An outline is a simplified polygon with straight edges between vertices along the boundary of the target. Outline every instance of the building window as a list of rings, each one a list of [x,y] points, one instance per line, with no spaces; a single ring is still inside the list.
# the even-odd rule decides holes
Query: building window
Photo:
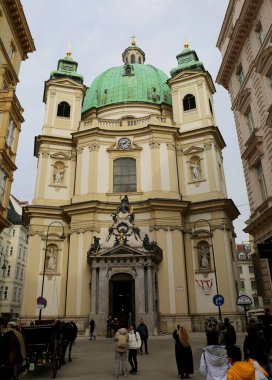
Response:
[[[256,166],[257,179],[259,184],[260,192],[261,193],[262,201],[266,200],[267,198],[267,193],[265,181],[263,170],[261,162],[259,162]]]
[[[256,31],[257,36],[260,42],[261,45],[263,43],[265,38],[264,31],[263,31],[261,23],[259,22],[257,26],[255,31]]]
[[[15,230],[13,229],[12,237],[13,236],[15,236]]]
[[[251,280],[251,289],[253,290],[257,290],[256,283],[256,281],[255,280]]]
[[[245,78],[243,69],[241,65],[238,67],[237,74],[238,80],[241,88],[242,84],[243,85]]]
[[[4,295],[3,293],[4,296],[4,299],[7,300],[8,294],[8,286],[6,286],[4,291]]]
[[[191,94],[187,94],[183,99],[183,110],[186,111],[193,109],[197,108],[196,107],[196,102],[195,97]]]
[[[135,56],[133,53],[131,56],[131,63],[134,64],[135,62]]]
[[[19,264],[16,268],[16,273],[15,278],[18,279],[19,277]]]
[[[24,270],[25,269],[21,268],[20,278],[21,282],[23,280],[23,276]]]
[[[241,289],[245,289],[245,284],[244,280],[240,280],[240,287]]]
[[[141,64],[141,57],[138,58],[138,63]]]
[[[16,302],[17,298],[17,287],[14,287],[13,300],[14,301]]]
[[[19,249],[18,258],[21,259],[21,254],[22,250],[21,246]]]
[[[69,118],[70,116],[70,105],[66,102],[62,102],[58,104],[57,115],[57,116]]]
[[[13,119],[10,119],[6,135],[6,143],[8,146],[8,147],[12,148],[13,142],[14,141],[15,127]]]
[[[11,267],[12,266],[8,265],[7,272],[7,277],[10,277]]]
[[[259,299],[258,296],[253,296],[253,301],[255,308],[259,308],[260,307],[259,303]]]
[[[254,274],[254,267],[253,266],[249,266],[249,272],[250,274]]]
[[[113,192],[136,192],[136,160],[132,158],[120,158],[113,161]]]
[[[0,169],[0,203],[3,205],[5,197],[7,182],[8,177],[4,170]]]
[[[17,301],[19,302],[21,299],[21,288],[18,288],[18,294]]]
[[[9,253],[11,257],[13,254],[13,246],[11,246],[10,249],[10,253]]]
[[[245,116],[248,128],[250,133],[252,133],[254,130],[254,121],[251,109],[249,106],[245,114]]]
[[[242,274],[243,274],[243,269],[240,265],[239,267],[239,273]]]

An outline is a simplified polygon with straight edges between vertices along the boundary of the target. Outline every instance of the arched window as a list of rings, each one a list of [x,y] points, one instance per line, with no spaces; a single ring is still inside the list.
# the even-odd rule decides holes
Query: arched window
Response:
[[[141,64],[141,57],[138,58],[138,63]]]
[[[131,63],[134,64],[135,62],[135,56],[133,53],[131,56]]]
[[[186,111],[193,109],[197,108],[196,107],[196,102],[195,97],[191,94],[187,94],[183,99],[183,110]]]
[[[57,116],[69,118],[70,116],[70,105],[66,102],[64,101],[60,103],[59,102],[57,112]]]
[[[136,160],[132,158],[119,158],[113,161],[113,192],[136,192]]]

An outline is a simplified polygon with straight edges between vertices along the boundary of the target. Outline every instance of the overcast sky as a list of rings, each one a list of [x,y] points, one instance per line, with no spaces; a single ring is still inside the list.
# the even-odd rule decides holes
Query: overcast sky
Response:
[[[34,137],[42,133],[45,106],[42,102],[44,83],[49,77],[51,71],[56,69],[58,59],[65,57],[69,41],[72,47],[72,56],[78,63],[78,72],[84,75],[84,84],[89,86],[97,75],[110,67],[122,65],[122,51],[130,45],[132,35],[136,34],[136,43],[146,53],[146,63],[156,66],[165,72],[168,76],[171,69],[177,66],[176,55],[182,50],[185,37],[215,81],[221,61],[221,54],[215,46],[229,0],[129,0],[21,0],[37,51],[29,55],[29,59],[22,63],[20,74],[20,82],[17,88],[17,95],[24,110],[25,120],[20,137],[16,163],[18,168],[14,175],[12,194],[21,200],[33,201],[37,161],[33,155]],[[230,109],[229,95],[225,89],[216,84],[215,105],[216,121],[227,146],[223,151],[225,173],[229,198],[233,200],[242,215],[234,222],[237,236],[236,242],[247,240],[249,236],[241,232],[249,215],[248,201],[233,115]]]

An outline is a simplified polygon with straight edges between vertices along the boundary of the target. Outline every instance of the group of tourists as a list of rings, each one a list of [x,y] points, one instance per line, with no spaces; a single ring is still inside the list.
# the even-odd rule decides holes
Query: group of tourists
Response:
[[[148,329],[142,318],[137,328],[134,323],[130,323],[127,329],[123,327],[117,330],[114,337],[115,343],[115,377],[117,378],[120,376],[127,376],[129,373],[133,375],[139,375],[138,369],[137,354],[143,354],[143,345],[145,350],[145,354],[148,354],[148,346],[147,342],[149,334],[148,333]],[[128,361],[131,367],[130,371],[128,371],[127,366],[127,351],[128,353]]]
[[[263,380],[272,375],[271,366],[272,328],[272,318],[268,311],[262,321],[256,321],[250,320],[247,326],[247,330],[248,334],[245,338],[243,346],[244,358],[242,362],[242,351],[236,344],[236,333],[228,318],[224,318],[224,322],[218,322],[214,319],[207,320],[205,325],[207,341],[207,346],[202,350],[202,354],[200,360],[199,372],[208,380]],[[181,379],[190,379],[190,374],[194,374],[193,356],[189,341],[188,333],[184,327],[178,325],[176,330],[172,333],[175,341],[175,353],[178,373]]]

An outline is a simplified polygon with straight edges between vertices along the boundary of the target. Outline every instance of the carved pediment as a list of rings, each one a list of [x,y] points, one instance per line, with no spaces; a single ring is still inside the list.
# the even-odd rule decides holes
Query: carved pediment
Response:
[[[195,146],[191,146],[191,147],[183,151],[183,154],[186,155],[198,154],[203,152],[204,150],[204,148],[199,147]]]
[[[233,109],[243,113],[245,113],[248,106],[250,102],[251,98],[251,89],[247,88],[246,88],[239,94],[235,104],[234,105]]]
[[[94,256],[97,257],[115,257],[134,256],[145,257],[147,253],[128,246],[115,246],[104,251],[98,252],[98,254]]]
[[[65,153],[61,152],[56,152],[58,153],[54,153],[50,155],[50,158],[57,159],[66,160],[70,160],[71,158],[71,156]]]

